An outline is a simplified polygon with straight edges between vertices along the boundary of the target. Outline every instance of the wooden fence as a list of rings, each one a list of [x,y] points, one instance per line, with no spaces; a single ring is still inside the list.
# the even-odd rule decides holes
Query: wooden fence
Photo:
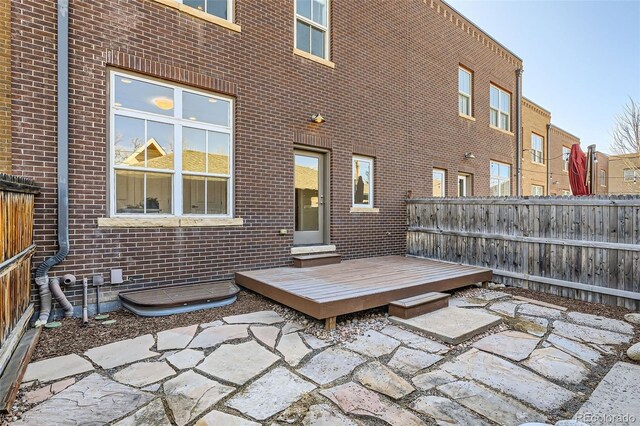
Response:
[[[31,283],[31,258],[35,250],[33,239],[34,198],[39,189],[31,180],[0,174],[0,374],[10,355],[25,327],[33,310],[33,306],[29,304]]]
[[[640,196],[594,196],[592,197],[466,198],[408,199],[408,231],[407,246],[408,254],[418,256],[492,268],[494,272],[494,281],[582,300],[624,306],[631,309],[640,309]]]

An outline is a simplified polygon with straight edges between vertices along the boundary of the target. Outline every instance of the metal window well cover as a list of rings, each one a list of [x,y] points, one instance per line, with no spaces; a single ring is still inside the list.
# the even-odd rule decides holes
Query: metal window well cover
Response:
[[[140,316],[162,316],[224,306],[235,302],[239,289],[232,281],[219,281],[192,284],[165,286],[147,289],[129,291],[120,293],[119,297],[124,308]]]

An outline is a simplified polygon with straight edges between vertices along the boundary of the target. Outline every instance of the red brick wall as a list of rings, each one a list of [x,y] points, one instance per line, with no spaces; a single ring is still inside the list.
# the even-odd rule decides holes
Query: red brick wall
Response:
[[[293,143],[311,143],[330,148],[331,180],[331,241],[346,258],[405,253],[405,196],[410,189],[415,197],[430,195],[432,167],[448,170],[447,195],[455,195],[458,171],[473,173],[475,195],[488,195],[490,159],[515,164],[515,137],[489,128],[489,85],[491,81],[512,92],[512,128],[515,128],[515,71],[520,62],[437,2],[333,2],[331,13],[331,56],[335,69],[293,55],[293,2],[236,0],[236,22],[243,28],[240,34],[148,0],[117,0],[102,2],[71,0],[70,105],[70,179],[71,255],[55,272],[69,271],[81,276],[102,273],[108,281],[108,270],[123,267],[125,276],[143,275],[135,286],[224,278],[237,270],[290,264],[293,227]],[[245,221],[242,227],[208,228],[116,229],[97,228],[97,220],[107,213],[107,66],[134,69],[142,73],[235,96],[235,213]],[[55,251],[55,10],[53,1],[15,0],[13,12],[13,124],[16,136],[12,149],[14,170],[43,184],[43,194],[37,199],[36,242],[39,246],[34,265]],[[355,153],[375,155],[375,205],[381,213],[351,213],[351,156]],[[457,116],[457,70],[460,63],[474,71],[474,122]],[[310,124],[307,118],[319,111],[328,121],[321,125]],[[133,285],[108,287],[106,299]],[[464,152],[473,152],[477,158],[465,161]],[[287,236],[277,235],[281,227],[290,230]]]
[[[10,38],[11,34],[10,17],[10,0],[0,0],[0,173],[11,173],[11,99],[10,95],[11,91],[11,45]]]
[[[562,150],[563,146],[570,149],[573,144],[579,144],[580,140],[576,137],[557,127],[551,125],[550,132],[550,151],[549,155],[550,167],[549,171],[551,184],[549,190],[549,195],[563,195],[563,191],[570,191],[571,189],[568,175],[568,171],[563,170]]]

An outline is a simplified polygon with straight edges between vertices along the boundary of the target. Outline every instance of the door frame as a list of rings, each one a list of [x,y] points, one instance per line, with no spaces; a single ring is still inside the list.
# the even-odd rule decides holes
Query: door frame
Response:
[[[293,154],[294,179],[292,187],[293,197],[293,227],[293,246],[298,247],[330,244],[330,227],[331,219],[330,215],[331,207],[330,169],[330,151],[328,150],[300,145],[294,145]],[[322,182],[324,193],[323,217],[322,224],[322,242],[313,245],[299,244],[295,244],[295,159],[295,155],[299,153],[305,154],[305,152],[317,155],[322,155],[323,159],[322,176]]]

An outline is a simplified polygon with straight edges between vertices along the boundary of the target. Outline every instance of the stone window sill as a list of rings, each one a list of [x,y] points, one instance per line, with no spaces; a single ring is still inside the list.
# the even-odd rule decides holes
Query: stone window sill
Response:
[[[98,228],[164,228],[193,227],[213,227],[236,226],[243,226],[243,218],[209,218],[181,217],[151,218],[129,217],[110,217],[108,218],[98,218]]]
[[[496,130],[500,132],[511,136],[515,136],[514,133],[491,125],[489,125],[490,128]]]
[[[293,52],[294,54],[326,66],[331,68],[335,68],[335,63],[332,62],[326,59],[318,57],[302,50],[295,48],[294,47]]]
[[[476,118],[471,116],[469,116],[465,114],[459,113],[459,116],[462,118],[472,121],[476,121]]]
[[[223,27],[236,32],[241,32],[241,27],[238,25],[225,19],[215,16],[185,5],[174,0],[150,0],[175,9],[190,15],[206,21]]]
[[[379,208],[365,207],[351,207],[350,209],[350,213],[379,213],[380,209]]]

